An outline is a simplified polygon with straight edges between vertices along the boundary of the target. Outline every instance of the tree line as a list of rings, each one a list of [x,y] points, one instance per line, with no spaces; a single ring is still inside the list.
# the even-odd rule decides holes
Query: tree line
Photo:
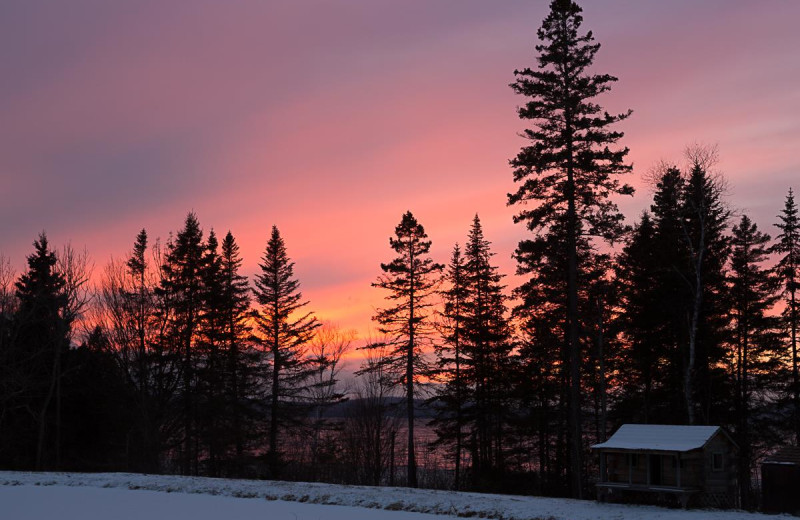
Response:
[[[67,246],[56,252],[42,232],[20,276],[0,257],[0,466],[11,469],[111,470],[440,487],[581,497],[591,496],[594,465],[588,450],[622,423],[713,424],[728,427],[740,449],[739,480],[742,506],[755,506],[752,478],[758,458],[778,444],[800,441],[800,388],[797,353],[797,293],[800,286],[800,222],[791,188],[777,213],[773,238],[729,203],[713,147],[688,147],[684,165],[661,163],[651,173],[652,205],[628,226],[614,200],[634,193],[621,179],[632,171],[616,125],[632,112],[610,115],[596,101],[617,79],[588,71],[600,46],[582,28],[581,8],[571,0],[554,0],[539,31],[538,66],[517,71],[512,88],[526,101],[517,109],[529,141],[511,161],[516,190],[507,197],[529,234],[514,251],[521,285],[507,287],[478,215],[444,265],[430,256],[431,239],[411,211],[403,214],[389,242],[392,257],[381,265],[373,287],[386,299],[373,318],[378,332],[359,341],[362,363],[349,385],[341,380],[342,356],[357,345],[355,334],[318,321],[301,292],[283,236],[273,227],[253,280],[241,275],[242,259],[234,235],[205,234],[193,212],[164,245],[141,230],[124,259],[110,261],[93,288],[88,256]],[[419,441],[419,426],[435,432],[431,443]]]

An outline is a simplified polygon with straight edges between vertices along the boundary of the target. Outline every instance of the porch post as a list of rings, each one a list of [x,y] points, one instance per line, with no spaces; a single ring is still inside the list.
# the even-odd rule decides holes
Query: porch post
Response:
[[[628,466],[628,481],[629,485],[632,484],[632,456],[629,452],[626,457]]]
[[[679,451],[676,455],[677,477],[677,487],[681,487],[681,459]]]
[[[651,456],[653,456],[649,453],[645,455],[646,459],[646,480],[647,486],[651,486],[651,473],[650,469],[651,463]]]
[[[603,450],[600,453],[600,482],[605,482],[607,481],[606,474],[606,454]]]

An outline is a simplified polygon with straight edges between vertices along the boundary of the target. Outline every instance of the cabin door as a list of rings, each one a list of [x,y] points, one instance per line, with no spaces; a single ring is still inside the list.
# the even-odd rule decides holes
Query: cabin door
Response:
[[[662,485],[662,455],[649,455],[649,465],[650,477],[649,481],[651,485]]]

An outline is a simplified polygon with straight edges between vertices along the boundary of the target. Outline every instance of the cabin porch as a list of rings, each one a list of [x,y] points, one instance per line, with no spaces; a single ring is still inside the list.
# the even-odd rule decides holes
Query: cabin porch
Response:
[[[691,458],[687,458],[680,452],[620,451],[605,451],[600,453],[600,481],[596,483],[598,499],[602,501],[625,492],[643,492],[675,496],[682,507],[686,507],[691,496],[701,490],[696,481],[696,472],[690,470]]]

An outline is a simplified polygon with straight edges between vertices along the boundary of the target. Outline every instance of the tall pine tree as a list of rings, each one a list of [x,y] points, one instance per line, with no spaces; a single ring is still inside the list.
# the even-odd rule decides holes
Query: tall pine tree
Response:
[[[183,229],[167,245],[167,252],[162,269],[163,273],[158,295],[168,302],[164,310],[169,316],[168,331],[168,344],[181,358],[181,413],[183,424],[182,441],[179,453],[181,474],[197,474],[199,461],[197,426],[198,405],[195,394],[196,386],[196,372],[198,361],[195,349],[200,316],[203,306],[202,280],[204,256],[203,234],[195,213],[189,213],[185,220]]]
[[[279,435],[281,429],[297,418],[299,402],[310,374],[307,360],[304,355],[304,348],[311,339],[319,324],[313,314],[303,309],[309,302],[303,301],[298,281],[294,276],[294,264],[288,257],[284,240],[274,225],[260,266],[260,272],[255,279],[255,296],[260,307],[256,312],[257,340],[266,355],[268,366],[268,396],[270,413],[267,455],[271,479],[279,477],[282,467],[282,461]]]
[[[506,316],[506,298],[503,292],[502,276],[491,262],[492,254],[489,241],[485,239],[481,223],[477,214],[473,220],[464,254],[467,294],[464,304],[464,332],[465,376],[471,388],[470,406],[465,411],[465,418],[470,425],[472,441],[472,471],[476,484],[481,485],[502,480],[498,476],[504,471],[505,447],[503,441],[509,414],[508,406],[510,389],[505,374],[509,373],[509,357],[511,349],[511,328]]]
[[[751,509],[755,507],[751,478],[756,459],[755,447],[768,438],[767,406],[775,390],[776,375],[779,371],[777,320],[769,313],[778,299],[776,281],[770,269],[763,267],[768,258],[769,235],[758,231],[757,226],[744,214],[738,225],[734,226],[732,232],[732,251],[730,263],[729,292],[732,323],[732,374],[734,383],[735,437],[739,447],[738,476],[741,504],[744,509]]]
[[[429,255],[431,243],[423,227],[409,211],[405,213],[395,230],[395,237],[390,237],[389,244],[397,255],[391,262],[380,264],[383,273],[372,286],[390,291],[386,298],[392,305],[377,312],[373,319],[379,323],[381,333],[388,337],[387,344],[389,351],[377,368],[396,375],[395,384],[402,385],[405,394],[407,422],[407,457],[407,487],[418,487],[414,428],[415,424],[415,383],[421,374],[428,370],[422,351],[423,346],[430,343],[431,327],[430,318],[431,298],[437,287],[437,275],[444,267],[434,262]]]
[[[649,213],[644,213],[637,224],[616,263],[617,279],[621,281],[622,315],[625,343],[624,368],[621,374],[621,385],[622,397],[620,405],[626,418],[639,423],[651,423],[654,417],[653,408],[659,400],[654,398],[654,393],[659,381],[659,375],[666,361],[662,345],[666,327],[659,291],[659,252],[656,247],[656,228]]]
[[[464,412],[469,394],[469,388],[464,372],[464,353],[465,303],[469,289],[467,284],[464,258],[458,243],[453,249],[450,261],[442,278],[446,288],[441,292],[444,303],[440,324],[442,339],[435,347],[436,357],[436,376],[441,381],[432,400],[435,405],[436,415],[431,423],[437,435],[436,444],[446,446],[451,451],[454,465],[454,477],[453,486],[457,491],[461,485],[461,462],[464,445]]]
[[[688,423],[713,424],[722,420],[716,413],[723,409],[723,396],[715,392],[724,388],[725,375],[720,366],[725,354],[725,329],[728,311],[726,307],[725,267],[729,254],[729,240],[726,234],[730,212],[722,199],[723,189],[722,181],[709,171],[715,151],[699,148],[687,150],[691,164],[684,184],[681,199],[681,210],[682,248],[686,255],[683,286],[688,296],[688,347],[685,354],[684,393]]]
[[[580,33],[582,9],[572,0],[552,0],[549,12],[538,32],[538,68],[515,71],[518,80],[510,86],[518,93],[530,99],[518,110],[520,118],[533,121],[534,128],[525,129],[524,135],[533,143],[523,148],[511,163],[519,189],[509,196],[509,204],[534,203],[517,214],[515,221],[525,223],[528,229],[536,233],[547,232],[563,214],[565,233],[563,247],[566,253],[566,328],[564,340],[569,362],[569,467],[572,497],[580,498],[583,494],[582,430],[578,299],[580,266],[578,259],[578,246],[580,230],[612,240],[620,236],[622,217],[609,196],[617,194],[632,194],[633,188],[619,183],[617,176],[630,171],[631,167],[624,162],[628,148],[611,150],[624,134],[610,127],[629,116],[630,112],[614,116],[605,112],[592,100],[610,89],[610,84],[616,80],[613,76],[589,74],[588,70],[599,48],[590,32]]]
[[[798,291],[800,291],[800,220],[792,189],[789,189],[782,212],[779,216],[780,223],[774,225],[780,229],[780,233],[776,238],[777,242],[773,245],[771,252],[780,254],[776,270],[783,287],[783,298],[786,304],[783,314],[784,321],[788,332],[791,358],[791,368],[792,376],[790,390],[792,401],[792,427],[796,444],[800,444],[800,377],[798,373],[798,331],[800,316],[798,309]]]
[[[56,400],[56,390],[62,377],[63,361],[69,347],[69,333],[71,325],[66,310],[68,302],[65,279],[56,269],[57,259],[48,242],[47,237],[43,231],[34,243],[34,252],[27,259],[28,269],[16,283],[17,312],[15,320],[18,325],[14,347],[15,357],[24,369],[20,372],[24,379],[20,381],[18,409],[22,413],[18,423],[11,426],[18,434],[17,439],[23,443],[16,457],[20,466],[42,470],[55,467],[59,462],[55,456],[60,450],[56,444],[61,441],[54,435],[53,427],[58,419],[60,403]]]
[[[243,470],[243,459],[250,443],[254,440],[256,434],[257,410],[254,403],[258,390],[258,354],[249,340],[252,329],[249,323],[250,305],[250,291],[246,277],[240,274],[242,263],[239,246],[230,230],[223,240],[221,248],[221,294],[219,299],[222,322],[222,341],[225,358],[224,381],[223,385],[228,421],[226,428],[233,451],[233,473],[241,475]]]

